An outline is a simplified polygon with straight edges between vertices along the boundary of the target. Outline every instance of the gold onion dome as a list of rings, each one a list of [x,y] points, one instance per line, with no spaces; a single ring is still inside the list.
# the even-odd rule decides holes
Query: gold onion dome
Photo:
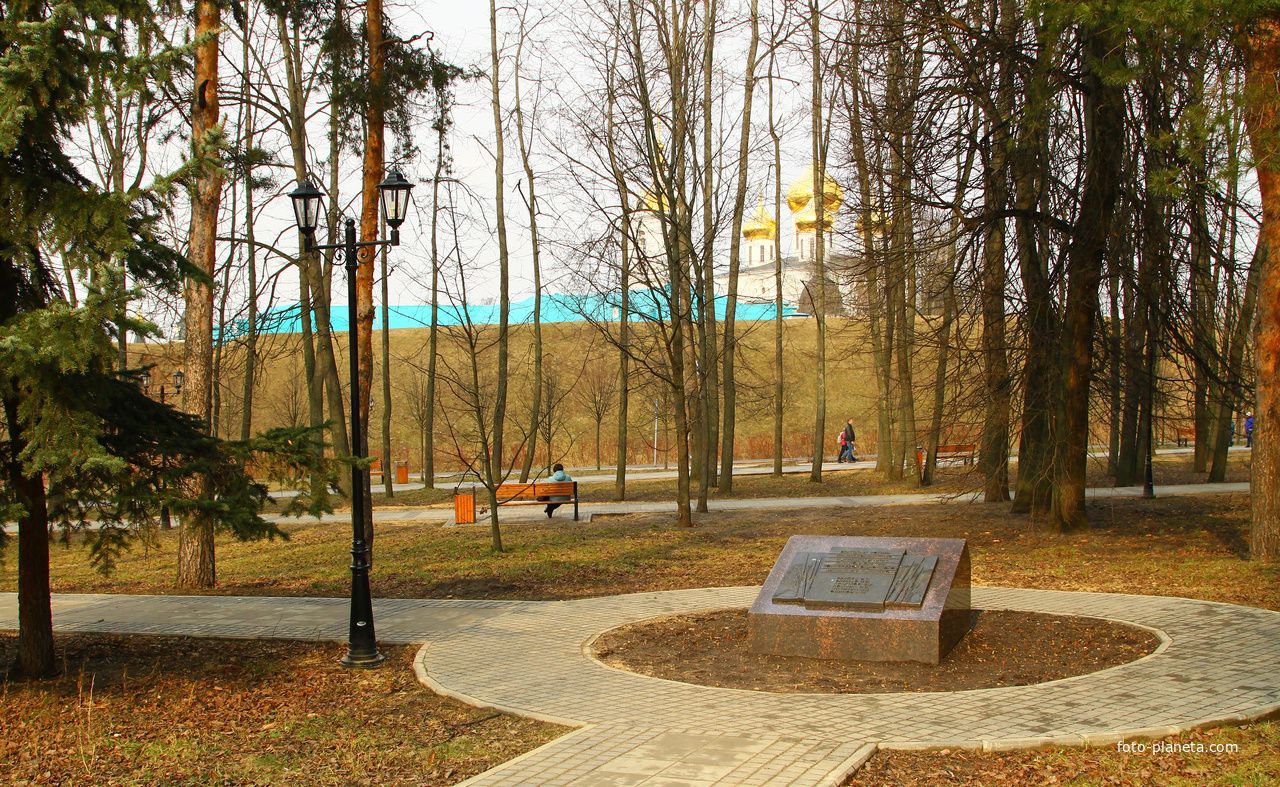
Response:
[[[814,173],[814,167],[811,163],[793,183],[787,191],[787,199],[788,205],[793,214],[799,212],[812,201],[814,193],[813,187]],[[843,202],[843,191],[829,173],[824,173],[824,206],[827,212],[837,211]]]
[[[777,224],[769,215],[761,203],[750,220],[743,225],[742,232],[744,238],[750,240],[762,239],[769,240],[776,239],[776,232]]]
[[[651,190],[647,190],[641,196],[641,200],[647,210],[654,213],[665,213],[667,205],[665,198],[655,193]]]
[[[813,232],[817,224],[817,218],[814,200],[811,199],[800,212],[795,214],[795,222],[798,232]],[[823,232],[831,231],[833,224],[832,207],[828,206],[823,215]]]

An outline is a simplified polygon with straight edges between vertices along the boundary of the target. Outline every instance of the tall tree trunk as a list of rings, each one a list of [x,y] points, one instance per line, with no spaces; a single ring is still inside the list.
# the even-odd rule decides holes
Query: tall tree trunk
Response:
[[[815,229],[814,273],[816,281],[815,315],[816,319],[815,402],[813,456],[810,481],[822,482],[822,465],[825,457],[827,396],[826,373],[826,276],[824,256],[825,186],[826,166],[822,132],[822,84],[819,4],[815,1],[809,3],[812,69],[812,108],[813,196],[816,220]]]
[[[1145,259],[1140,259],[1136,285],[1125,282],[1124,291],[1125,319],[1123,328],[1124,344],[1123,355],[1124,381],[1118,463],[1115,484],[1118,488],[1136,485],[1138,479],[1142,455],[1139,444],[1139,426],[1141,403],[1147,386],[1145,356],[1146,337],[1149,332],[1148,311],[1145,307],[1145,293],[1149,287],[1150,267]]]
[[[1121,390],[1123,362],[1123,336],[1121,315],[1119,305],[1120,298],[1121,276],[1116,253],[1109,256],[1109,279],[1108,288],[1110,311],[1110,318],[1106,333],[1108,340],[1109,402],[1110,404],[1108,466],[1108,474],[1114,477],[1118,475],[1121,434]]]
[[[299,276],[299,317],[300,321],[304,376],[307,389],[308,425],[314,429],[319,428],[324,421],[323,411],[324,379],[318,372],[315,353],[315,342],[312,330],[312,318],[314,310],[306,267],[308,263],[304,258],[306,254],[301,254],[295,262]],[[325,480],[320,472],[313,472],[309,480],[312,496],[318,496],[325,491]],[[323,440],[317,440],[313,451],[318,459],[323,454]]]
[[[509,292],[509,256],[505,214],[505,182],[504,127],[501,109],[498,34],[496,0],[490,0],[491,68],[491,105],[495,135],[496,229],[500,270],[499,282],[500,302],[496,386],[493,409],[492,440],[492,458],[488,468],[487,485],[494,489],[505,467],[503,438],[507,405],[510,297]],[[493,552],[502,552],[496,504],[490,510],[492,548]]]
[[[5,480],[22,512],[18,519],[18,633],[15,645],[16,657],[9,669],[9,677],[21,679],[38,679],[52,676],[58,673],[54,647],[50,598],[49,523],[44,483],[41,473],[26,474],[20,457],[27,445],[19,415],[20,399],[7,395],[3,400],[8,437],[6,453],[3,457]],[[17,300],[17,293],[6,286],[0,293],[9,304],[0,307],[0,316],[10,317],[8,305]],[[0,269],[0,282],[8,284],[6,272]],[[0,266],[9,266],[10,260],[0,260]]]
[[[1225,369],[1225,378],[1221,385],[1222,391],[1216,402],[1214,442],[1212,460],[1207,481],[1211,483],[1220,483],[1224,481],[1229,447],[1231,440],[1231,421],[1237,402],[1245,346],[1254,322],[1260,273],[1269,250],[1264,239],[1257,246],[1248,270],[1244,295],[1236,322],[1229,339]],[[1255,416],[1255,439],[1257,423]]]
[[[701,268],[703,272],[705,319],[703,332],[705,339],[702,364],[705,380],[705,390],[703,398],[705,445],[703,488],[700,497],[700,511],[704,511],[709,487],[718,483],[718,462],[720,431],[720,343],[717,324],[716,299],[714,286],[715,226],[714,202],[718,187],[713,149],[714,132],[713,87],[715,74],[714,51],[719,3],[715,0],[704,0],[705,41],[702,76],[703,92],[702,122],[703,142],[703,169],[702,184],[703,218]],[[737,246],[736,239],[730,242],[731,249]]]
[[[888,476],[893,466],[893,430],[891,410],[892,374],[891,368],[892,320],[887,321],[882,307],[885,289],[882,285],[881,260],[877,259],[876,238],[883,230],[883,219],[873,197],[872,184],[876,177],[870,166],[862,116],[862,86],[860,73],[856,69],[849,76],[853,83],[849,92],[850,147],[857,174],[860,201],[859,236],[863,250],[862,271],[865,282],[864,290],[876,388],[877,433],[876,446],[876,471]],[[853,41],[851,62],[859,63],[863,36],[860,30]]]
[[[304,365],[307,375],[310,424],[314,428],[324,423],[325,396],[329,405],[330,441],[335,457],[349,456],[350,451],[342,389],[339,381],[331,328],[330,291],[331,251],[326,258],[316,251],[300,254],[297,261],[302,281],[300,285],[303,315]],[[302,65],[297,53],[301,47],[301,31],[297,25],[290,29],[287,14],[278,13],[276,17],[278,36],[284,55],[289,105],[286,126],[289,137],[295,179],[300,183],[309,175],[308,150],[305,132],[306,97],[303,90]],[[332,109],[329,132],[330,181],[328,190],[329,204],[326,220],[329,239],[336,239],[339,209],[338,172],[338,112]],[[330,60],[331,106],[336,100],[336,81],[339,77],[337,53]],[[348,497],[351,491],[348,474],[339,474],[338,486]],[[319,493],[323,480],[317,475],[312,478],[313,492]],[[342,16],[342,5],[340,1],[337,6],[338,17]],[[315,335],[309,322],[313,316],[315,321]],[[303,237],[299,234],[299,248],[303,248]]]
[[[1084,53],[1085,176],[1080,198],[1080,211],[1067,254],[1067,295],[1063,324],[1063,361],[1058,429],[1058,477],[1049,518],[1049,527],[1064,533],[1088,527],[1085,499],[1087,452],[1089,440],[1089,393],[1092,369],[1094,329],[1098,306],[1098,290],[1107,249],[1122,168],[1125,105],[1123,88],[1104,79],[1124,63],[1123,35],[1116,30],[1082,27],[1079,33]]]
[[[245,155],[245,241],[247,252],[248,295],[247,314],[247,332],[244,343],[245,364],[240,433],[240,440],[248,440],[252,431],[252,416],[255,381],[258,324],[257,293],[256,247],[254,229],[254,195],[251,156]],[[242,45],[243,91],[245,96],[249,96],[251,67],[249,36],[244,34]],[[246,101],[244,147],[247,155],[253,150],[254,134],[254,117],[252,105]]]
[[[384,492],[389,499],[394,497],[394,463],[391,453],[391,435],[392,411],[389,318],[388,267],[387,262],[388,248],[384,246],[381,250],[381,290],[382,308],[381,331],[382,404],[381,421],[382,428],[381,441]]]
[[[783,474],[784,408],[784,383],[785,373],[783,344],[784,334],[783,312],[784,308],[783,277],[783,261],[777,232],[782,226],[782,178],[781,139],[774,113],[776,104],[774,94],[776,54],[777,47],[770,45],[770,77],[768,81],[769,101],[769,133],[773,144],[774,198],[774,236],[773,240],[775,301],[774,340],[774,385],[773,408],[774,438],[773,475],[781,478]]]
[[[756,80],[755,73],[759,39],[758,0],[751,0],[751,35],[744,78],[744,100],[739,142],[737,182],[731,225],[730,265],[724,329],[723,390],[723,423],[721,456],[722,460],[719,489],[725,495],[732,491],[736,427],[736,310],[742,228],[747,188],[748,162],[753,99]]]
[[[942,432],[946,400],[947,373],[952,347],[959,347],[962,340],[962,330],[959,324],[955,293],[955,285],[959,264],[958,250],[965,197],[968,190],[976,152],[971,145],[957,160],[959,176],[952,209],[947,256],[946,281],[942,295],[942,321],[937,332],[938,355],[935,375],[933,407],[924,467],[921,472],[921,485],[932,485],[936,469],[937,454]],[[955,338],[952,337],[952,325],[955,324]]]
[[[230,276],[236,255],[234,247],[228,251],[228,257],[222,270],[223,276],[222,285],[219,289],[216,329],[213,333],[213,361],[211,375],[212,385],[211,414],[209,433],[215,437],[222,436],[224,421],[222,416],[223,364],[226,346],[226,309],[230,288]],[[234,216],[237,212],[233,193],[230,215]]]
[[[1263,216],[1259,242],[1269,251],[1259,259],[1258,294],[1258,319],[1254,342],[1256,374],[1251,486],[1252,515],[1250,541],[1252,558],[1270,561],[1280,558],[1280,256],[1269,252],[1280,247],[1280,89],[1274,77],[1280,70],[1280,16],[1272,12],[1258,18],[1245,30],[1244,43],[1246,68],[1245,115],[1263,207]]]
[[[1045,32],[1041,30],[1035,71],[1020,116],[1020,126],[1009,161],[1014,192],[1016,247],[1026,307],[1026,356],[1023,379],[1023,409],[1017,478],[1012,511],[1042,517],[1047,515],[1051,506],[1054,472],[1055,371],[1057,367],[1057,318],[1045,260],[1040,256],[1039,225],[1031,217],[1041,200],[1047,173],[1046,109],[1049,98],[1048,73],[1052,66],[1053,48],[1045,40]],[[1056,38],[1058,32],[1054,29],[1049,38]]]
[[[184,289],[184,355],[185,383],[182,393],[182,410],[199,418],[207,425],[211,422],[213,349],[212,342],[212,289],[209,283],[189,278]],[[219,124],[218,72],[220,15],[219,6],[211,0],[197,0],[195,7],[196,26],[195,39],[205,39],[196,47],[194,97],[192,103],[192,134],[193,154],[196,158],[217,157],[212,141]],[[221,167],[205,165],[200,171],[191,192],[189,259],[194,267],[210,277],[214,271],[219,207],[223,177]],[[179,540],[176,581],[180,588],[211,588],[216,582],[214,560],[214,521],[208,513],[193,509],[183,517]],[[206,499],[212,498],[212,481],[204,476],[197,476],[192,482],[191,494]]]
[[[531,155],[533,128],[529,128],[530,140],[526,140],[520,75],[522,51],[525,37],[522,29],[513,72],[513,80],[515,91],[515,108],[520,156],[529,190],[526,205],[529,218],[531,258],[534,281],[533,338],[533,384],[529,431],[524,460],[520,475],[520,482],[527,482],[534,460],[537,434],[542,417],[543,359],[543,342],[541,316],[542,283],[541,278],[537,193]],[[557,459],[548,454],[546,466],[551,467]]]
[[[619,277],[620,297],[618,320],[619,403],[617,418],[617,444],[615,464],[615,498],[620,501],[626,499],[626,473],[628,462],[628,414],[630,386],[630,328],[629,321],[633,224],[630,193],[625,174],[617,159],[617,149],[611,142],[616,138],[615,127],[616,92],[613,85],[616,75],[616,63],[611,59],[606,77],[608,81],[607,96],[606,122],[609,130],[607,151],[610,168],[621,205],[620,273]]]
[[[989,503],[1009,500],[1008,464],[1011,379],[1008,369],[1008,351],[1006,335],[1006,250],[1004,213],[1008,203],[1008,173],[1007,169],[1014,98],[1013,63],[996,63],[996,94],[986,107],[990,144],[984,176],[984,214],[988,223],[984,234],[981,284],[983,377],[986,406],[978,464],[979,471],[984,479],[984,500]],[[1009,0],[1000,0],[998,18],[991,20],[998,39],[1011,47],[1018,27],[1017,10]]]
[[[431,322],[429,330],[426,393],[427,405],[424,423],[423,481],[427,488],[435,488],[434,435],[439,329],[439,281],[440,273],[439,238],[440,204],[439,200],[441,179],[445,172],[446,156],[445,138],[449,123],[448,94],[442,89],[437,92],[437,130],[435,165],[432,181],[432,207],[430,229],[431,289]]]
[[[359,241],[367,244],[380,238],[380,201],[377,187],[384,177],[385,150],[384,145],[385,61],[382,0],[366,0],[365,32],[368,55],[367,107],[364,121],[365,131]],[[375,247],[369,246],[359,249],[356,279],[357,319],[356,346],[348,350],[358,354],[358,380],[354,381],[359,393],[360,436],[362,445],[352,446],[354,456],[361,457],[369,456],[370,411],[373,370],[373,325],[376,312],[373,301]],[[374,538],[370,473],[362,472],[360,477],[364,485],[364,537],[372,561]]]
[[[1239,389],[1244,349],[1252,333],[1256,311],[1258,280],[1262,257],[1267,253],[1265,243],[1258,243],[1249,265],[1242,304],[1231,331],[1226,350],[1226,379],[1214,382],[1211,400],[1214,419],[1214,451],[1208,479],[1211,483],[1225,481],[1225,473],[1231,439],[1231,427],[1234,409],[1244,404]],[[1240,119],[1227,126],[1226,159],[1227,171],[1231,172],[1227,185],[1227,207],[1218,245],[1231,251],[1237,248],[1239,205],[1239,147]],[[1233,251],[1227,253],[1227,262],[1234,268],[1235,255]]]

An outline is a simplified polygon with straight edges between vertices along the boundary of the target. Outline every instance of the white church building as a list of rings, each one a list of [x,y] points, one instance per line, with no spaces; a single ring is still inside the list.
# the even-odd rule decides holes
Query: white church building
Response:
[[[810,311],[815,278],[814,264],[818,227],[816,202],[813,188],[814,172],[812,163],[789,187],[785,195],[792,220],[792,244],[795,254],[781,259],[781,290],[784,304],[802,312]],[[778,225],[761,202],[744,222],[739,242],[740,264],[737,292],[740,301],[750,303],[773,303],[777,298],[779,240]],[[822,190],[824,258],[827,264],[827,299],[829,312],[843,312],[843,304],[854,302],[855,283],[851,277],[837,274],[850,268],[849,256],[834,251],[833,234],[835,215],[843,203],[843,190],[828,173]],[[661,263],[655,259],[664,248],[661,219],[662,203],[650,192],[643,197],[643,207],[635,213],[634,236],[641,255],[654,261],[655,277],[665,282]],[[714,285],[717,296],[728,294],[728,270],[715,277]],[[645,287],[645,282],[637,281],[634,286]]]

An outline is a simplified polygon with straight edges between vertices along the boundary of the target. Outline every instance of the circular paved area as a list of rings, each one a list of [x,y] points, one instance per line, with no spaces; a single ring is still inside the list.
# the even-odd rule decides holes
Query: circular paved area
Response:
[[[1157,652],[1138,661],[1096,673],[1038,685],[957,692],[866,695],[776,694],[690,685],[630,673],[607,667],[589,657],[587,644],[605,629],[665,614],[750,605],[759,588],[727,588],[649,593],[562,602],[520,603],[495,616],[432,639],[418,654],[418,673],[433,689],[471,702],[577,726],[604,725],[742,735],[773,733],[811,738],[872,741],[885,748],[1017,748],[1036,745],[1105,745],[1122,739],[1166,735],[1202,725],[1246,721],[1280,709],[1280,613],[1225,604],[1177,598],[974,587],[973,607],[1091,616],[1123,621],[1154,629],[1165,642]]]

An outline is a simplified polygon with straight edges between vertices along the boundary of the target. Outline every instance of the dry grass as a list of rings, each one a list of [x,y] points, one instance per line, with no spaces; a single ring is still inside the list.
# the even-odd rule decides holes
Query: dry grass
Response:
[[[1026,518],[1009,514],[1007,505],[971,503],[726,512],[699,515],[695,529],[674,528],[672,515],[598,516],[592,524],[508,525],[504,531],[505,554],[491,555],[488,527],[445,528],[416,521],[378,524],[372,585],[375,596],[558,599],[666,589],[759,584],[790,535],[898,535],[969,538],[976,584],[1185,596],[1280,609],[1280,584],[1276,567],[1247,560],[1248,495],[1106,500],[1089,505],[1093,530],[1072,536],[1047,535]],[[349,581],[349,525],[298,522],[286,526],[290,541],[241,543],[225,538],[218,543],[218,594],[345,596]],[[57,592],[168,593],[176,566],[176,535],[163,533],[156,549],[136,548],[121,559],[117,574],[106,579],[92,570],[76,544],[53,551],[53,586]],[[9,562],[0,573],[0,590],[15,588],[15,565]]]
[[[67,671],[60,678],[27,684],[4,684],[0,712],[0,782],[12,785],[119,785],[230,785],[328,787],[450,785],[561,735],[566,729],[472,707],[431,694],[417,683],[410,668],[413,648],[387,648],[391,664],[374,671],[346,671],[336,664],[340,649],[331,644],[77,635],[58,640]],[[12,636],[0,636],[0,652],[12,647]]]
[[[1073,787],[1269,787],[1280,784],[1280,723],[1270,722],[1232,728],[1197,731],[1158,741],[1163,746],[1177,746],[1181,748],[1153,753],[1151,741],[1142,741],[1147,747],[1143,753],[1118,751],[1115,746],[1083,750],[1075,749],[987,754],[968,752],[915,753],[886,751],[878,753],[845,783],[851,787],[990,787],[994,785]]]

